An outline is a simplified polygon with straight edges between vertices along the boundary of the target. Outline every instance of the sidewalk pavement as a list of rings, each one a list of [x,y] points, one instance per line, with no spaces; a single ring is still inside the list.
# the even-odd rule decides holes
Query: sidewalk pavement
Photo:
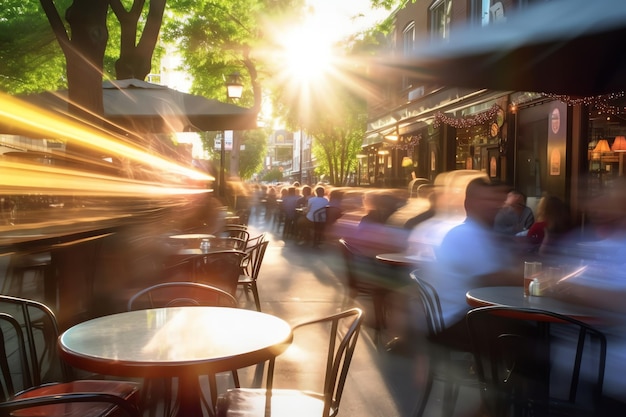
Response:
[[[258,282],[262,311],[283,318],[292,325],[313,318],[329,315],[355,305],[353,301],[346,304],[344,288],[345,272],[339,246],[332,242],[325,242],[318,248],[297,245],[294,240],[282,240],[282,235],[271,229],[264,231],[264,224],[251,222],[251,237],[266,231],[269,243],[260,272]],[[348,376],[339,411],[339,416],[380,417],[398,417],[413,416],[414,407],[421,394],[419,382],[424,376],[414,358],[376,349],[373,330],[365,320]],[[323,369],[299,358],[298,367],[282,366],[278,357],[275,371],[275,387],[303,388],[311,372],[322,373]],[[461,388],[454,416],[470,416],[476,413],[479,395],[477,391],[469,392]],[[441,416],[441,385],[436,382],[424,416]],[[367,318],[369,306],[366,301],[358,306],[363,308]],[[251,299],[249,308],[255,308]]]

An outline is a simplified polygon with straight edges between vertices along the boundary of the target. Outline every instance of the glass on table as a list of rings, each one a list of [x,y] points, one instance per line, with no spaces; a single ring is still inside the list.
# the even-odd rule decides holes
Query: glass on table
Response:
[[[527,296],[529,295],[529,288],[530,284],[534,278],[538,278],[541,274],[542,270],[542,263],[534,261],[526,261],[524,264],[524,280],[523,284],[524,290],[524,295]]]

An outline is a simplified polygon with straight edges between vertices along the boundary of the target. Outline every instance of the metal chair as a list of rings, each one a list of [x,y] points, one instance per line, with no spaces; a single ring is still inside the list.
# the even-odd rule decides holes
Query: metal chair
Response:
[[[166,282],[153,285],[143,289],[134,294],[129,300],[127,306],[127,311],[152,308],[176,306],[187,306],[198,305],[229,307],[238,308],[238,301],[229,293],[219,288],[204,284],[191,282]]]
[[[472,342],[476,364],[475,368],[478,378],[484,386],[483,397],[487,410],[498,416],[518,415],[541,416],[594,416],[605,415],[601,403],[602,391],[605,368],[607,342],[604,334],[590,325],[570,317],[544,310],[498,306],[476,308],[468,312],[466,318]]]
[[[461,386],[480,389],[479,381],[473,371],[473,363],[470,352],[445,343],[438,339],[444,332],[446,328],[439,296],[435,288],[418,276],[420,270],[414,270],[409,274],[412,281],[406,292],[413,292],[422,306],[426,328],[426,338],[415,338],[425,344],[417,348],[423,348],[425,353],[428,357],[429,361],[426,383],[414,411],[414,417],[420,417],[424,414],[435,380],[444,384],[444,396],[442,402],[444,416],[452,416]]]
[[[257,284],[258,277],[263,260],[265,252],[269,243],[268,241],[261,241],[247,251],[247,256],[244,260],[244,266],[243,271],[244,273],[239,275],[238,286],[242,287],[247,297],[250,290],[253,295],[254,300],[257,311],[261,311],[261,307],[260,302]]]
[[[318,209],[313,214],[314,223],[313,221],[313,245],[315,246],[320,244],[324,239],[324,235],[327,227],[335,223],[338,218],[341,217],[342,213],[341,209],[338,207],[332,206],[326,205],[328,206]]]
[[[238,304],[236,299],[229,293],[219,288],[204,284],[192,282],[166,282],[153,285],[139,291],[130,298],[127,305],[127,311],[143,309],[176,306],[212,306],[237,308]],[[144,402],[152,407],[150,411],[156,416],[156,402],[162,399],[164,415],[169,415],[172,409],[171,399],[172,385],[172,379],[144,380]],[[215,375],[209,375],[210,394],[214,405],[217,397],[217,383]],[[233,370],[232,374],[234,386],[239,388],[240,384],[237,370]],[[209,411],[211,408],[205,400],[205,406]]]
[[[374,342],[378,348],[381,343],[381,333],[386,328],[385,317],[385,300],[390,292],[383,267],[374,260],[363,255],[356,247],[349,243],[344,239],[339,239],[340,246],[346,268],[347,290],[343,303],[344,308],[359,297],[370,298],[373,308],[373,314]]]
[[[326,361],[324,374],[318,378],[323,388],[318,391],[309,391],[293,389],[277,389],[272,386],[273,362],[268,369],[268,385],[266,389],[242,388],[228,390],[224,395],[218,398],[216,411],[218,417],[227,417],[231,416],[244,417],[296,416],[303,417],[309,416],[324,417],[336,416],[339,411],[339,406],[354,350],[357,342],[362,320],[362,313],[360,309],[354,308],[323,318],[302,323],[294,327],[295,343],[302,339],[304,346],[317,346],[319,342],[319,325],[328,335],[328,347],[312,354],[319,353],[321,359]],[[318,364],[307,356],[306,362]],[[288,350],[284,355],[288,355]]]
[[[16,297],[0,295],[0,369],[2,402],[0,402],[0,415],[27,415],[58,416],[109,416],[121,412],[130,416],[139,416],[138,399],[139,385],[131,382],[107,380],[71,380],[71,369],[62,362],[57,355],[56,343],[59,333],[56,318],[51,310],[45,305],[35,301]]]

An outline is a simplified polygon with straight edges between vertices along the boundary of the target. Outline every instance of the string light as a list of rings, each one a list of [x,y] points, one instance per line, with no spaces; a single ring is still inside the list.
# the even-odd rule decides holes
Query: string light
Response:
[[[422,137],[421,133],[416,135],[406,136],[402,136],[400,141],[392,145],[388,146],[389,148],[407,151],[413,151],[415,146],[419,145],[420,141]]]
[[[495,119],[500,108],[496,103],[492,107],[485,111],[477,114],[473,116],[458,118],[447,116],[441,112],[435,113],[433,125],[437,129],[441,123],[457,128],[468,128],[487,123]]]

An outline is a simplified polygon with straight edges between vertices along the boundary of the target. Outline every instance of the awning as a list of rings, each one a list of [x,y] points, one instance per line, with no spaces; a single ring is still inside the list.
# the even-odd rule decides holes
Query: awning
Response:
[[[507,11],[506,21],[481,28],[476,27],[452,28],[449,42],[426,42],[416,47],[413,54],[407,58],[396,59],[385,57],[379,61],[379,65],[392,68],[407,76],[418,79],[425,83],[462,87],[536,92],[580,96],[595,96],[626,90],[626,55],[623,51],[623,44],[626,37],[626,0],[555,0],[517,11]]]

